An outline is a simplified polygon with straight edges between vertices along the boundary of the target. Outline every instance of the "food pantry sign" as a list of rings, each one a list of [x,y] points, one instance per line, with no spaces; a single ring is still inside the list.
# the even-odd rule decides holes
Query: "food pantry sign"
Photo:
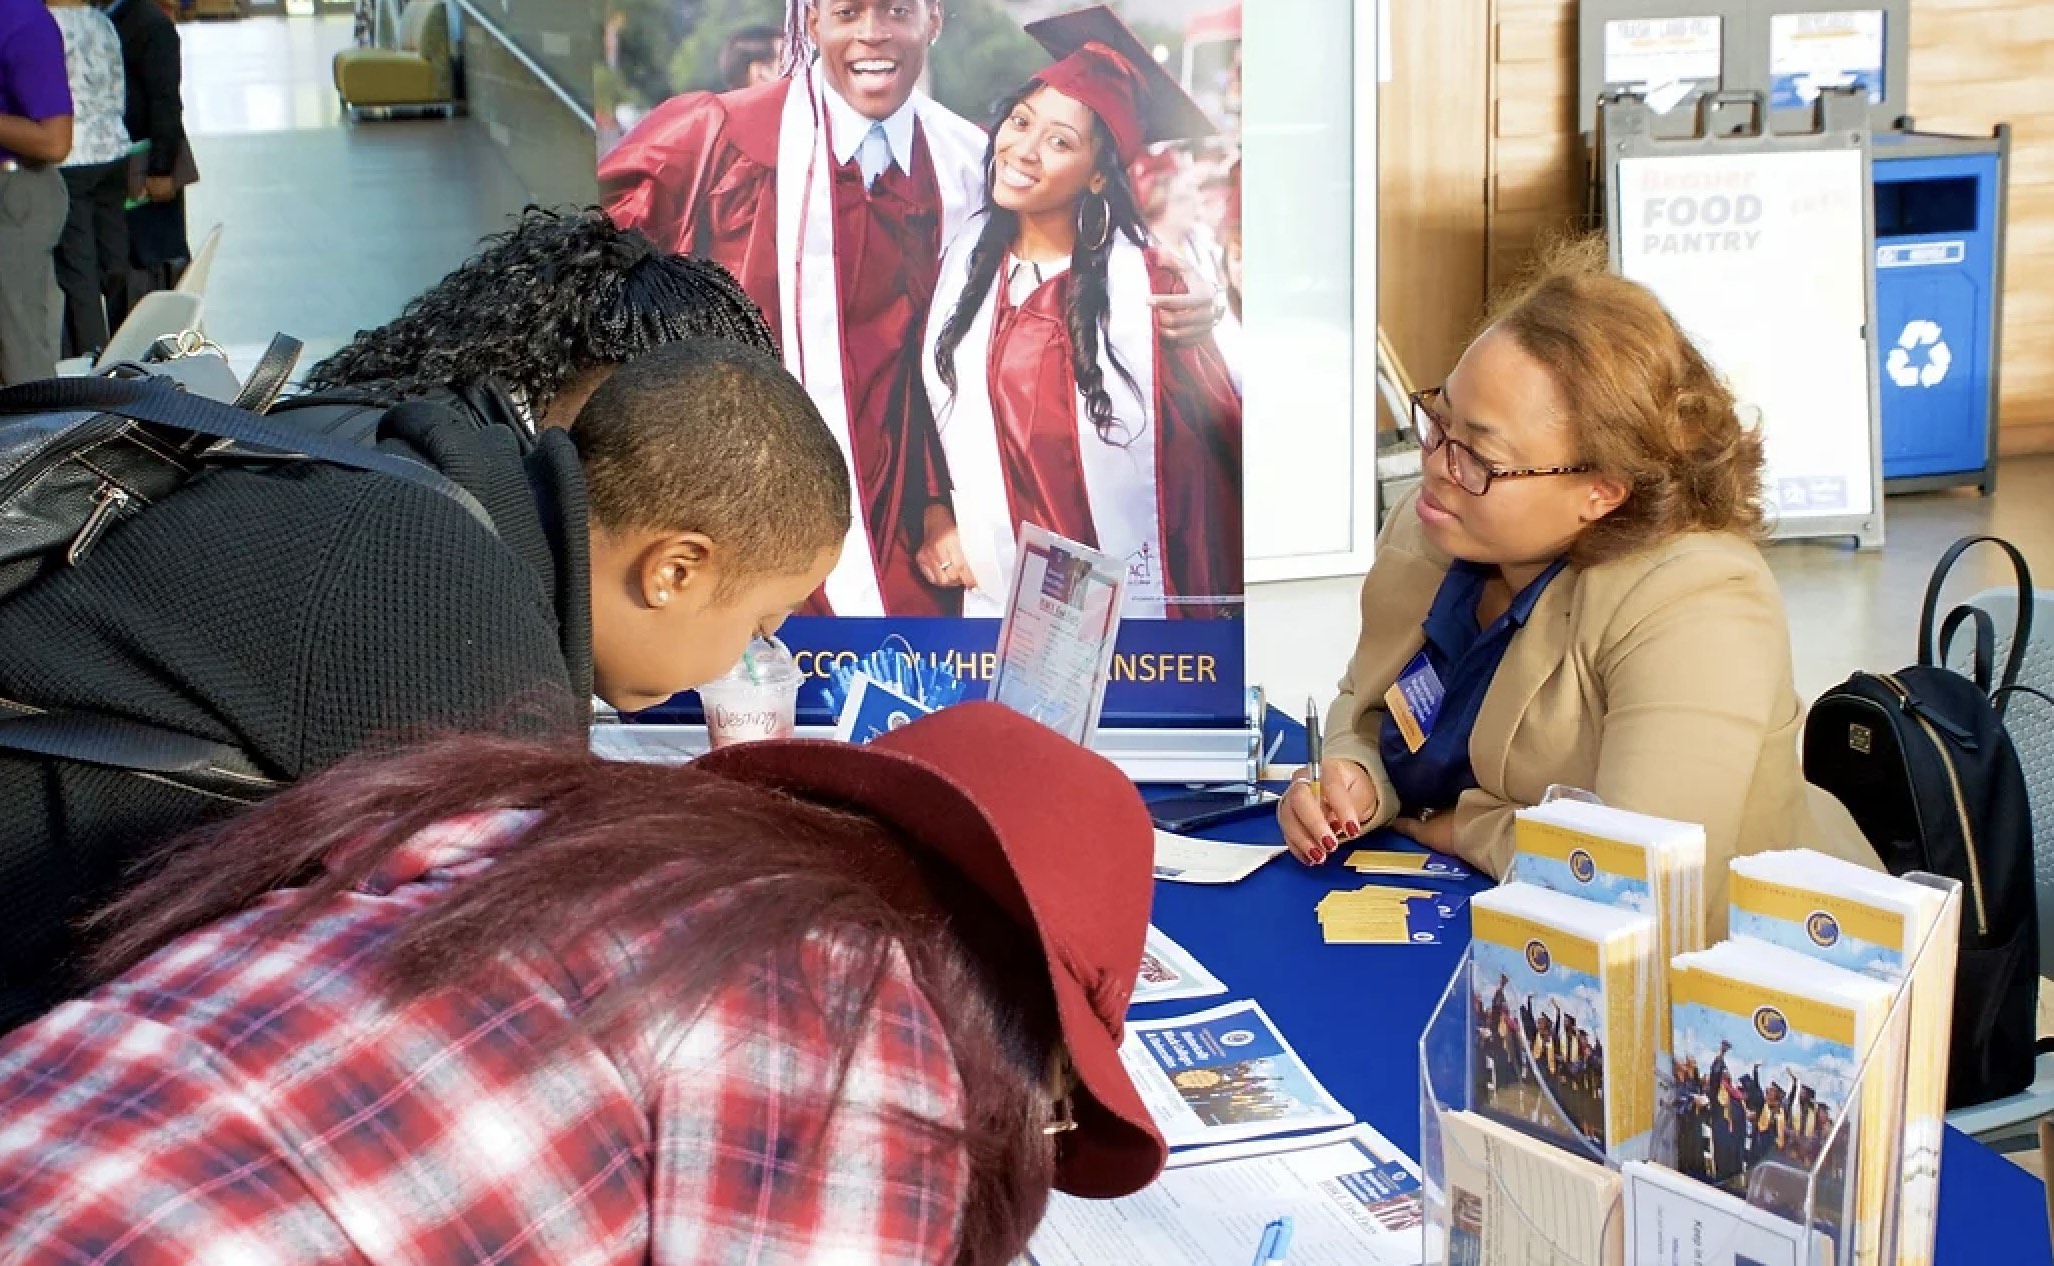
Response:
[[[1880,504],[1872,354],[1868,337],[1872,289],[1865,152],[1845,145],[1834,148],[1716,151],[1622,157],[1617,161],[1612,231],[1622,273],[1651,287],[1732,386],[1745,418],[1758,418],[1766,440],[1768,496],[1777,537],[1855,535],[1866,544],[1880,543]]]

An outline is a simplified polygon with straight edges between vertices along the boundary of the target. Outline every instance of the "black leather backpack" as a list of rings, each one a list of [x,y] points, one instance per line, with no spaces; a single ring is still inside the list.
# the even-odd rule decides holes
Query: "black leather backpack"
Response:
[[[1969,537],[1955,543],[1939,561],[1926,589],[1916,664],[1891,674],[1857,673],[1813,704],[1804,731],[1803,763],[1806,780],[1839,798],[1894,875],[1916,870],[1958,879],[1963,885],[1963,913],[1949,1069],[1948,1108],[1966,1107],[2019,1092],[2034,1080],[2039,944],[2031,809],[2020,764],[2003,719],[2014,698],[2036,705],[2047,697],[2016,682],[2032,630],[2033,592],[2027,562],[2012,544],[1994,537]],[[1942,584],[1957,559],[1981,542],[1995,545],[2010,558],[2019,592],[2018,615],[2005,665],[1995,667],[1995,623],[1989,613],[1969,605],[1955,607],[1934,631]],[[1967,676],[1946,666],[1953,638],[1965,625],[1974,629],[1974,648]]]

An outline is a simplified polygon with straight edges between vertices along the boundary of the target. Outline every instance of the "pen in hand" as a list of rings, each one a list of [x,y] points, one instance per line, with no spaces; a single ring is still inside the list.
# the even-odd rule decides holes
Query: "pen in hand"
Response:
[[[1266,1225],[1251,1266],[1275,1266],[1286,1261],[1293,1232],[1293,1219],[1285,1215],[1270,1222]]]
[[[1305,724],[1307,739],[1309,783],[1316,800],[1321,797],[1321,777],[1323,765],[1323,739],[1321,731],[1319,710],[1316,701],[1308,697]]]

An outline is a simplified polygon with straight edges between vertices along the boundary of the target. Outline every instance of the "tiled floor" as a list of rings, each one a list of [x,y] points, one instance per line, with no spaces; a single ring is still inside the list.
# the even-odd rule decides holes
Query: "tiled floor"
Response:
[[[480,124],[468,119],[344,123],[332,85],[330,59],[351,41],[351,20],[344,18],[259,18],[232,23],[193,23],[182,26],[187,124],[202,180],[188,194],[188,225],[195,247],[214,224],[225,226],[222,248],[210,280],[205,321],[210,335],[240,357],[282,330],[308,343],[310,358],[393,316],[406,301],[468,256],[480,237],[501,227],[528,200]]]

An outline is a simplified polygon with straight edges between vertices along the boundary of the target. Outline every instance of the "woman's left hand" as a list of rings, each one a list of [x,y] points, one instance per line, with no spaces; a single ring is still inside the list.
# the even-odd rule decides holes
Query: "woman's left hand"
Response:
[[[1186,293],[1153,295],[1149,301],[1155,312],[1157,330],[1163,339],[1175,346],[1187,346],[1199,343],[1211,336],[1218,319],[1218,304],[1214,288],[1188,262],[1166,251],[1161,258],[1177,272],[1186,287]]]
[[[1443,812],[1424,818],[1398,818],[1391,823],[1391,829],[1401,835],[1437,852],[1452,855],[1454,851],[1454,818],[1452,813]]]
[[[929,584],[941,588],[976,588],[977,582],[961,549],[960,535],[951,510],[945,505],[938,503],[927,507],[923,517],[923,543],[915,558],[916,567]]]

